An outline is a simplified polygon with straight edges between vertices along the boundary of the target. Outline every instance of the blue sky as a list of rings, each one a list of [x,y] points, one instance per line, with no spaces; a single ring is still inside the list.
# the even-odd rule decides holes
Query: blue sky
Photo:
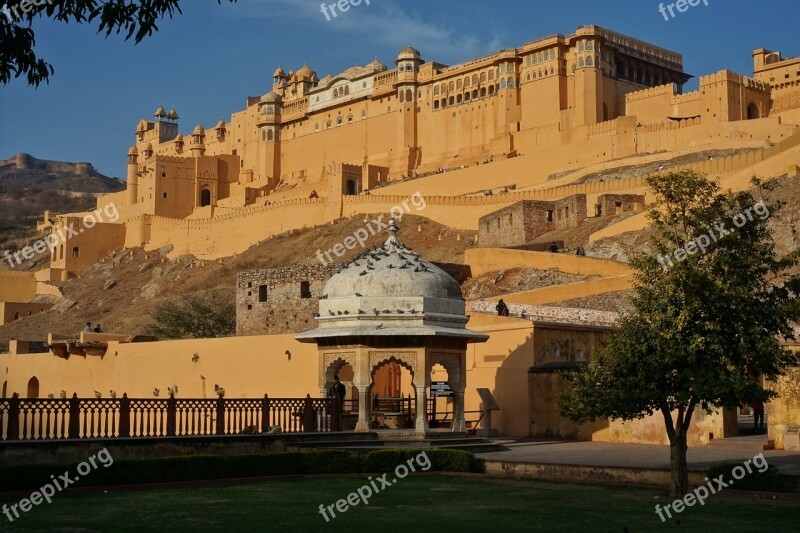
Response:
[[[780,51],[789,56],[800,55],[796,24],[800,10],[798,0],[709,0],[666,22],[658,10],[659,2],[649,0],[581,1],[489,1],[371,0],[328,22],[320,10],[320,0],[239,0],[238,4],[218,6],[214,0],[183,0],[184,15],[161,22],[160,31],[136,47],[116,36],[106,39],[87,26],[58,24],[45,20],[36,21],[37,52],[52,63],[56,70],[50,84],[33,89],[19,79],[0,89],[0,159],[22,151],[44,159],[91,162],[106,175],[125,177],[125,154],[133,141],[136,121],[150,116],[159,105],[174,106],[181,115],[181,130],[187,134],[198,121],[208,126],[245,106],[245,98],[269,92],[272,72],[279,65],[297,70],[306,60],[321,76],[378,58],[389,65],[401,48],[410,43],[421,50],[424,59],[452,64],[554,33],[568,34],[581,24],[597,24],[682,53],[686,70],[696,76],[727,68],[745,74],[752,74],[752,50],[762,47]]]

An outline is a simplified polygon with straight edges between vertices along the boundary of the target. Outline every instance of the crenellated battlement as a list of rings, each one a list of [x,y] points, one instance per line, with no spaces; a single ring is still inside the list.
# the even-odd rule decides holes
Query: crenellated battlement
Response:
[[[628,93],[624,95],[625,102],[631,102],[651,98],[655,96],[668,95],[672,96],[675,91],[675,87],[673,83],[640,90]]]

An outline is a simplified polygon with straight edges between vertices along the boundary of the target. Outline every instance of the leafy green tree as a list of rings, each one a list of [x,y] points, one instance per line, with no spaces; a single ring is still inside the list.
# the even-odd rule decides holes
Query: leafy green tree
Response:
[[[158,307],[153,314],[154,323],[146,328],[146,334],[162,339],[212,338],[235,335],[236,329],[236,316],[235,305],[216,298],[202,298],[194,296],[189,296],[178,302],[167,303]]]
[[[36,41],[33,27],[40,16],[60,22],[86,24],[96,27],[97,32],[108,35],[124,33],[125,40],[132,39],[137,44],[158,30],[157,23],[164,18],[170,18],[181,13],[180,0],[26,0],[24,10],[22,1],[4,0],[5,7],[0,6],[0,83],[8,84],[12,78],[26,76],[29,85],[37,86],[47,81],[54,70],[52,66],[34,52]],[[224,0],[215,0],[220,4]],[[237,0],[226,0],[233,3]]]
[[[659,207],[649,213],[654,234],[653,251],[637,254],[631,261],[636,281],[631,313],[622,318],[620,330],[612,335],[607,346],[584,368],[569,376],[570,382],[561,400],[561,413],[577,422],[605,418],[633,420],[661,412],[670,444],[671,494],[677,497],[688,492],[687,436],[696,408],[709,413],[718,408],[737,406],[744,402],[774,397],[776,393],[762,387],[762,376],[773,380],[797,359],[780,342],[793,336],[791,322],[799,317],[797,297],[800,281],[792,272],[797,263],[797,252],[778,258],[768,220],[782,205],[755,198],[775,188],[775,182],[762,183],[754,179],[755,191],[722,194],[718,185],[691,171],[648,177],[647,182],[656,195]]]

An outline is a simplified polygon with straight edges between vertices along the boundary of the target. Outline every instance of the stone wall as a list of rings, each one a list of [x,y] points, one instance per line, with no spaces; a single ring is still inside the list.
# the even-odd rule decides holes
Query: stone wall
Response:
[[[587,199],[585,194],[577,194],[558,200],[554,202],[555,222],[555,228],[559,229],[574,228],[584,222],[587,217]]]
[[[237,335],[273,334],[305,331],[317,326],[313,316],[317,312],[319,299],[326,282],[343,265],[337,264],[324,265],[318,264],[302,265],[242,272],[237,275],[236,295],[237,321]]]
[[[344,263],[334,263],[327,265],[316,263],[269,269],[263,269],[241,272],[237,275],[236,292],[237,336],[297,333],[315,328],[317,324],[314,315],[319,310],[319,298],[328,279],[343,267]],[[445,263],[433,263],[443,269],[461,284],[471,277],[469,265]]]
[[[613,216],[625,212],[640,211],[644,208],[645,202],[644,195],[628,194],[603,194],[598,196],[597,203],[595,207],[595,216]]]

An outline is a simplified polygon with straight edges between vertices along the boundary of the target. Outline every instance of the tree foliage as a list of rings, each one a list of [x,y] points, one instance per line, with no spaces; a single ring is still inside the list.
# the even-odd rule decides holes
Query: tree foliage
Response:
[[[797,297],[800,281],[792,272],[797,263],[797,252],[778,258],[768,221],[781,207],[779,202],[770,203],[760,198],[774,188],[775,182],[762,183],[754,179],[755,190],[722,194],[718,185],[691,171],[648,177],[647,182],[656,195],[659,207],[648,214],[655,234],[652,252],[637,254],[631,261],[636,281],[631,313],[622,318],[620,330],[611,336],[609,343],[585,368],[570,377],[571,383],[561,402],[562,413],[577,422],[606,417],[633,421],[661,411],[671,446],[673,495],[682,495],[689,489],[686,459],[687,435],[696,407],[708,412],[758,399],[767,400],[776,394],[762,386],[762,376],[773,380],[788,366],[797,361],[780,340],[793,337],[792,322],[799,317]]]
[[[153,316],[154,323],[146,328],[146,333],[162,339],[210,338],[235,335],[236,329],[236,316],[235,305],[215,298],[202,298],[194,296],[188,296],[181,301],[163,304],[154,311]]]
[[[0,14],[0,83],[7,84],[14,78],[25,76],[29,85],[37,86],[43,82],[47,82],[54,71],[53,66],[35,53],[36,37],[34,26],[38,19],[43,17],[64,23],[88,24],[107,37],[113,34],[123,34],[125,40],[132,40],[137,44],[158,30],[158,22],[164,18],[170,18],[181,13],[180,0],[36,0],[36,5],[30,0],[28,13],[24,12],[20,2],[2,2],[8,6]],[[220,4],[224,0],[215,0]],[[237,0],[226,0],[233,3]]]

